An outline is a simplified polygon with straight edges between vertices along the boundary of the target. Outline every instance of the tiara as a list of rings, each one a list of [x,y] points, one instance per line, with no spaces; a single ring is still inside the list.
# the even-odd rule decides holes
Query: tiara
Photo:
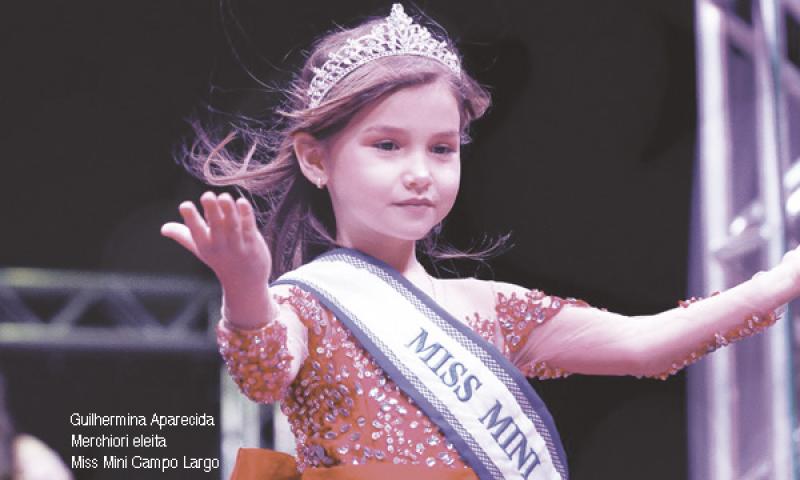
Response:
[[[328,60],[319,68],[313,68],[314,76],[311,81],[308,93],[309,99],[309,108],[317,107],[332,87],[351,72],[364,64],[383,57],[399,55],[413,55],[426,57],[439,61],[460,77],[461,67],[457,55],[450,50],[446,42],[435,39],[425,27],[413,23],[413,19],[405,13],[401,4],[395,3],[392,7],[390,15],[384,21],[373,27],[369,34],[356,38],[348,39],[344,45],[328,56]]]

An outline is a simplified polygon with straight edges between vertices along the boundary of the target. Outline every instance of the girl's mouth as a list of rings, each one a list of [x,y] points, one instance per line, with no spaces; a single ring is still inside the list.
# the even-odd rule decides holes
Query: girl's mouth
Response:
[[[426,198],[413,198],[415,199],[410,199],[402,201],[397,203],[397,205],[404,206],[421,206],[432,207],[433,203],[430,199]]]

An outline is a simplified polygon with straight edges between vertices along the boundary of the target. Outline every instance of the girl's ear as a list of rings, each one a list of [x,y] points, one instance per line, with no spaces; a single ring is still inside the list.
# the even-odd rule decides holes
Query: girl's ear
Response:
[[[321,142],[308,133],[304,132],[299,132],[293,135],[293,143],[295,154],[302,172],[309,181],[320,188],[326,183],[327,177],[325,167],[323,162],[325,151]]]

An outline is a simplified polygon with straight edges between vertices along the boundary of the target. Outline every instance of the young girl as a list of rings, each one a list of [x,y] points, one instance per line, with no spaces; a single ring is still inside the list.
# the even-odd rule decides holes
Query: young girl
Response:
[[[426,272],[416,257],[417,244],[428,246],[455,201],[460,179],[460,148],[470,123],[481,116],[489,105],[488,95],[463,69],[453,44],[416,23],[396,3],[389,16],[329,35],[315,46],[282,109],[283,124],[272,131],[241,131],[252,147],[239,163],[225,149],[235,134],[216,144],[202,132],[193,154],[202,161],[204,177],[213,184],[236,185],[270,202],[264,237],[259,231],[250,202],[208,192],[201,197],[202,216],[190,201],[179,206],[185,224],[167,223],[161,231],[194,253],[216,273],[224,292],[223,318],[218,327],[220,349],[231,374],[246,395],[256,402],[281,402],[297,440],[297,459],[266,451],[240,451],[235,478],[396,478],[567,479],[567,462],[551,417],[524,377],[553,378],[571,373],[667,377],[710,351],[768,327],[778,319],[774,310],[800,294],[800,261],[792,251],[779,266],[725,292],[654,316],[630,318],[511,284],[474,279],[439,280]]]

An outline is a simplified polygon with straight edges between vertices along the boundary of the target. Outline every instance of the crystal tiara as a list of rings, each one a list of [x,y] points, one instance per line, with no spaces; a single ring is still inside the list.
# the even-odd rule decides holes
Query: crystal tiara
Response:
[[[390,15],[382,22],[373,27],[369,34],[356,38],[348,39],[344,45],[330,55],[321,68],[313,68],[314,74],[308,92],[310,109],[318,106],[332,87],[351,72],[364,64],[382,57],[400,55],[413,55],[426,57],[439,61],[460,77],[461,72],[460,62],[456,54],[449,49],[446,42],[435,39],[425,27],[413,23],[413,19],[405,13],[401,4],[397,3],[392,6]]]

